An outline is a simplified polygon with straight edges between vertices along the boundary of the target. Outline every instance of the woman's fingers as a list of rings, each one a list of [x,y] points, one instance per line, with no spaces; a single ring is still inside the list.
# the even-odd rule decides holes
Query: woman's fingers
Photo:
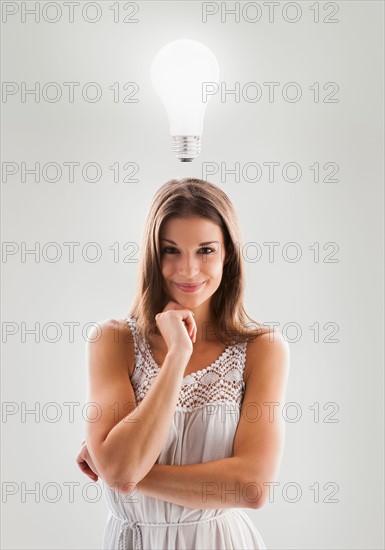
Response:
[[[86,461],[82,461],[77,463],[82,472],[93,480],[96,481],[98,480],[98,477],[89,466]]]
[[[185,318],[185,322],[187,322],[189,335],[192,341],[195,342],[196,336],[196,325],[193,312],[189,311],[186,320]]]
[[[88,454],[88,452],[84,439],[83,441],[81,450],[76,459],[76,462],[81,471],[93,480],[97,482],[98,475],[91,467],[88,462],[92,464],[91,459]]]

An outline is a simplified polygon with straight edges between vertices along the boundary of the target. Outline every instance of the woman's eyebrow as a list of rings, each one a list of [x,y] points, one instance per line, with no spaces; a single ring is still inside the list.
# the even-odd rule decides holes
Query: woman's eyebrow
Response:
[[[215,241],[208,241],[199,243],[198,246],[201,246],[209,244],[216,243],[220,244],[219,242],[214,240]],[[169,239],[159,239],[162,241],[166,241],[172,243],[172,244],[177,245],[177,243]]]

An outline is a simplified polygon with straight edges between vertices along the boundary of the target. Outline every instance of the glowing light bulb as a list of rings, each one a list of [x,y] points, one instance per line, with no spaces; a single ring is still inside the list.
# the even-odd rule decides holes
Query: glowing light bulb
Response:
[[[204,92],[204,83],[213,83],[218,84],[219,76],[219,67],[215,56],[208,47],[197,41],[186,39],[181,39],[169,43],[160,49],[153,60],[151,68],[151,76],[152,84],[162,101],[168,115],[172,140],[172,148],[181,162],[190,162],[200,153],[204,114],[210,95],[206,96]]]

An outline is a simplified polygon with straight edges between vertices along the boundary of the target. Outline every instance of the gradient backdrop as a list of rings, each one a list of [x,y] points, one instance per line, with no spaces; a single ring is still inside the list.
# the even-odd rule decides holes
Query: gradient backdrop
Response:
[[[99,549],[108,512],[101,489],[79,471],[75,461],[84,432],[86,392],[85,342],[92,323],[124,316],[130,306],[138,272],[139,242],[148,205],[159,186],[173,177],[203,177],[222,187],[237,208],[242,227],[247,278],[246,310],[256,320],[277,325],[291,345],[291,370],[287,395],[287,438],[282,464],[272,500],[258,511],[246,509],[270,549],[383,549],[383,181],[384,3],[379,1],[301,2],[70,2],[2,2],[2,310],[2,547],[6,549]],[[172,153],[167,116],[150,83],[150,65],[155,54],[167,41],[189,37],[210,46],[220,65],[220,87],[207,106],[200,156],[192,163],[181,164]]]

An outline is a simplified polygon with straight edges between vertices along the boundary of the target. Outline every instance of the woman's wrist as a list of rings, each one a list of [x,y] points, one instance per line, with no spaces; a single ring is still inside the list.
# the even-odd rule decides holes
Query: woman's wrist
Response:
[[[180,346],[172,346],[168,351],[166,355],[166,357],[168,357],[182,361],[186,360],[188,362],[191,356],[192,352],[192,350],[186,347]]]

